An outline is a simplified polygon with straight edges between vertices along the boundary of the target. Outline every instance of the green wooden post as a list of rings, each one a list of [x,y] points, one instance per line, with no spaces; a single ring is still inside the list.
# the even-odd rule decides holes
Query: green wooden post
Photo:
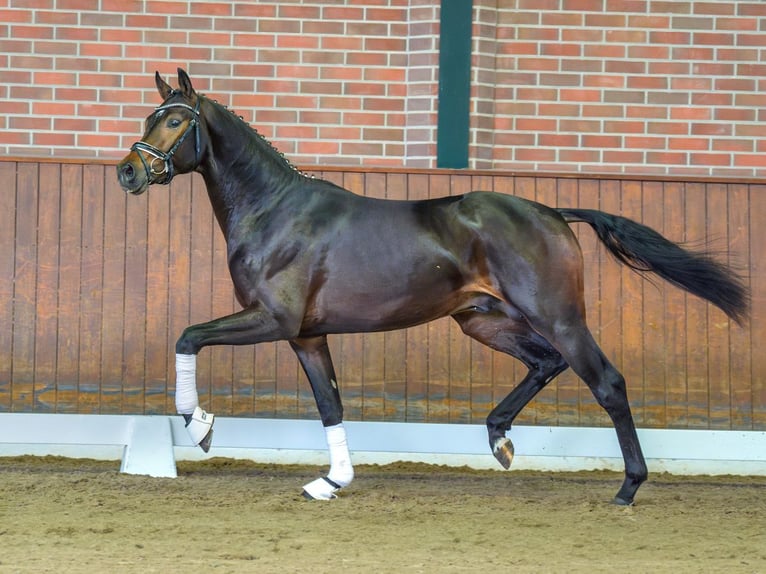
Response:
[[[440,18],[439,87],[437,138],[437,167],[448,168],[468,168],[470,79],[472,27],[472,0],[442,0]]]

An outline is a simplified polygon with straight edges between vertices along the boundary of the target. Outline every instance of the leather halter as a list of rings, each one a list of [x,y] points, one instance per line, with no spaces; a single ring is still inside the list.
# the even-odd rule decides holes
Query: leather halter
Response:
[[[165,185],[169,184],[174,176],[172,157],[193,128],[195,132],[195,162],[199,162],[200,156],[199,111],[201,98],[198,94],[195,108],[180,102],[161,105],[155,109],[155,113],[174,108],[183,108],[191,111],[194,115],[183,133],[166,153],[161,150],[143,141],[136,142],[130,147],[131,151],[141,151],[154,157],[151,161],[147,161],[142,153],[137,154],[141,160],[147,175],[147,179],[165,174],[165,178],[161,181],[152,182]],[[161,168],[157,169],[156,165],[159,161]]]

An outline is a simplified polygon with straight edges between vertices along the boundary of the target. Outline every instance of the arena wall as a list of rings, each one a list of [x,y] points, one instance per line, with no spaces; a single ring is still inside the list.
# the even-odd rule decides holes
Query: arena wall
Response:
[[[0,217],[0,412],[135,414],[173,414],[173,351],[176,338],[188,324],[207,320],[237,310],[227,270],[225,248],[200,177],[178,176],[168,188],[158,187],[139,197],[126,196],[117,183],[112,162],[0,161],[3,204]],[[743,329],[733,324],[718,310],[663,283],[651,284],[610,260],[587,226],[575,226],[584,251],[589,324],[604,350],[627,377],[630,398],[639,427],[766,430],[766,359],[761,350],[766,342],[766,279],[761,254],[766,237],[762,222],[766,207],[765,183],[666,178],[540,176],[497,172],[350,168],[311,171],[365,196],[417,199],[482,189],[515,194],[553,205],[597,208],[635,218],[679,241],[714,238],[723,258],[743,269],[753,290],[753,318]],[[525,375],[520,363],[467,339],[450,319],[403,331],[330,337],[348,420],[459,423],[481,423],[490,409]],[[287,343],[205,349],[199,356],[198,381],[202,404],[220,416],[274,418],[317,418],[311,391]],[[580,380],[567,371],[518,417],[521,424],[553,426],[604,426],[610,423]]]

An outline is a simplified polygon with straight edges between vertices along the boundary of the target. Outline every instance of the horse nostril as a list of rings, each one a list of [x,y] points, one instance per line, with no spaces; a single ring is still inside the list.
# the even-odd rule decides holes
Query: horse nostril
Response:
[[[125,164],[127,165],[123,166],[122,171],[123,175],[126,179],[131,180],[135,177],[135,172],[133,166],[130,164]]]

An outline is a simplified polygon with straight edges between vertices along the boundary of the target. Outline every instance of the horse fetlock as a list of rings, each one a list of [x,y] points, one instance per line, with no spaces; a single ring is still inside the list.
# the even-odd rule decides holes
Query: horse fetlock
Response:
[[[500,464],[506,469],[510,468],[514,455],[514,447],[512,441],[506,437],[501,437],[496,439],[492,445],[493,454]]]

